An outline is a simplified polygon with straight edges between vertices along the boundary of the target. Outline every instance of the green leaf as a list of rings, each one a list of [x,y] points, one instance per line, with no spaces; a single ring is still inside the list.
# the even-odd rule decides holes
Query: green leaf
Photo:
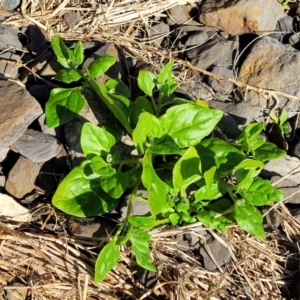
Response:
[[[149,148],[151,153],[158,155],[167,155],[176,154],[183,155],[185,152],[185,150],[181,150],[175,142],[170,136],[166,135],[162,136],[164,137],[159,138],[155,138],[151,141],[150,148]]]
[[[59,35],[56,35],[51,42],[51,45],[54,52],[56,56],[58,61],[62,66],[66,68],[70,68],[71,66],[70,62],[71,63],[74,59],[73,56],[73,52],[69,49],[68,49]]]
[[[120,255],[120,252],[115,240],[113,240],[104,246],[97,258],[95,266],[95,283],[97,283],[104,279],[106,275],[110,272],[117,263],[119,259]]]
[[[131,244],[132,242],[131,249],[134,254],[135,254],[137,263],[142,267],[150,271],[157,272],[156,268],[153,263],[150,255],[149,244],[149,240],[151,239],[151,235],[139,229],[133,229],[132,237],[130,238]]]
[[[108,153],[113,145],[115,144],[115,138],[108,132],[102,128],[90,123],[85,123],[82,128],[80,141],[82,150],[86,156],[89,154],[94,154],[99,155],[103,154],[103,151]]]
[[[139,87],[146,95],[151,96],[152,96],[153,90],[155,86],[156,82],[156,76],[152,73],[148,71],[142,70],[139,72],[138,79],[138,85]]]
[[[241,162],[246,158],[245,154],[234,146],[225,141],[220,139],[212,138],[210,139],[203,140],[200,144],[195,147],[200,157],[202,166],[202,171],[208,171],[212,166],[216,166],[216,172],[217,176],[224,177],[232,173],[233,168]]]
[[[156,226],[156,218],[153,216],[132,216],[127,219],[129,223],[135,227],[146,230],[149,230]]]
[[[79,166],[74,168],[63,180],[59,185],[53,197],[52,202],[54,206],[66,213],[74,216],[81,217],[97,216],[111,211],[118,205],[118,201],[112,198],[101,189],[98,177],[91,179],[86,176],[85,171],[85,167],[89,164],[85,162]]]
[[[46,122],[48,127],[52,128],[66,123],[77,117],[80,112],[85,104],[85,100],[81,93],[81,88],[72,88],[68,89],[60,88],[56,88],[51,90],[50,97],[46,105],[45,114],[46,112]]]
[[[90,165],[93,172],[98,175],[104,177],[110,177],[116,173],[116,170],[112,167],[110,166],[112,165],[104,161],[101,157],[97,156],[96,156],[92,158]]]
[[[109,177],[100,177],[100,184],[103,190],[107,193],[113,198],[116,199],[120,198],[128,186],[129,178],[128,173],[127,173],[119,171],[117,173]]]
[[[203,179],[200,181],[204,184],[194,193],[195,201],[198,202],[199,202],[203,200],[213,200],[218,199],[228,192],[225,187],[225,186],[218,182],[216,183],[212,183],[209,190]]]
[[[206,185],[207,191],[209,194],[210,192],[210,191],[214,182],[214,176],[216,172],[216,167],[214,166],[213,165],[210,169],[204,172],[204,177]]]
[[[257,208],[249,204],[245,203],[241,201],[236,201],[234,207],[234,215],[237,222],[240,227],[247,232],[261,239],[265,239],[265,234],[264,229],[262,224],[263,222],[263,217]]]
[[[106,81],[105,85],[109,93],[121,95],[127,98],[130,98],[131,94],[131,92],[130,90],[121,80],[117,79],[110,79]]]
[[[160,136],[167,134],[171,136],[180,148],[183,148],[196,145],[205,137],[211,133],[215,127],[222,117],[223,113],[217,110],[202,107],[191,104],[184,104],[170,107],[165,114],[160,118],[161,127]]]
[[[265,162],[280,158],[281,157],[286,155],[286,153],[284,150],[280,149],[274,144],[267,141],[265,141],[265,143],[253,151],[253,156],[254,158],[263,162]]]
[[[173,226],[179,225],[178,224],[180,220],[180,216],[176,213],[172,213],[169,215],[169,219]]]
[[[208,211],[202,210],[204,211],[199,211],[196,216],[198,220],[210,228],[213,228],[218,230],[222,232],[226,232],[227,228],[226,229],[226,225],[230,224],[230,221],[226,218],[221,216],[217,218],[216,217],[216,213],[212,211]]]
[[[96,78],[104,74],[111,66],[115,64],[116,60],[116,58],[112,56],[106,54],[106,55],[100,57],[93,61],[88,67],[88,75],[92,77],[92,78]]]
[[[151,154],[148,152],[146,152],[143,161],[143,165],[142,182],[148,191],[148,201],[152,214],[156,215],[162,212],[162,210],[167,209],[169,206],[167,199],[167,197],[169,190],[169,186],[158,177],[152,165]]]
[[[55,79],[63,82],[68,83],[74,82],[79,80],[81,77],[80,73],[75,69],[62,69],[56,74]]]
[[[193,183],[201,179],[201,166],[200,159],[196,150],[194,147],[189,147],[183,155],[176,163],[173,169],[173,184],[174,188],[180,190],[181,196],[184,196],[186,188]]]
[[[158,83],[163,84],[161,83],[166,83],[170,86],[174,84],[175,84],[175,82],[172,76],[172,70],[174,63],[174,61],[169,61],[165,66],[160,72],[158,78]]]
[[[74,61],[77,65],[81,65],[83,63],[84,57],[84,53],[83,46],[81,41],[78,41],[75,46],[73,50],[73,53]]]
[[[279,119],[280,121],[280,125],[282,125],[287,121],[288,117],[287,111],[285,110],[283,110],[280,115]]]
[[[139,153],[143,154],[144,152],[144,144],[147,140],[147,136],[152,135],[154,138],[156,134],[160,127],[160,123],[158,119],[153,115],[146,112],[144,112],[140,114],[139,120],[136,127],[133,132],[132,136],[134,144],[137,148],[139,152]]]
[[[147,112],[151,114],[154,114],[153,111],[151,104],[147,98],[143,96],[139,96],[132,104],[132,108],[130,118],[133,129],[137,125],[139,117],[142,112]]]
[[[130,113],[129,109],[130,105],[130,101],[127,99],[128,103],[125,103],[116,97],[115,97],[107,92],[106,87],[102,84],[98,83],[92,78],[91,77],[89,82],[92,88],[96,94],[100,97],[107,107],[113,114],[118,121],[122,124],[129,134],[132,134],[132,128],[130,127],[129,120]]]
[[[272,202],[277,202],[282,200],[283,196],[282,192],[278,189],[272,186],[272,185],[269,180],[265,180],[258,177],[253,180],[253,181],[250,187],[246,190],[240,193],[244,198],[248,204],[251,204],[257,206],[261,206],[266,205]]]

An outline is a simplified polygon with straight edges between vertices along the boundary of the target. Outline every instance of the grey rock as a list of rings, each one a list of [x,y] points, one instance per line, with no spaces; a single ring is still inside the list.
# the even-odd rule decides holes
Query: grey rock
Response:
[[[3,26],[5,25],[0,25],[0,49],[7,49],[9,46],[18,50],[22,50],[22,45],[19,39],[19,35],[18,37],[19,32],[11,27]]]
[[[8,148],[2,148],[4,149],[0,149],[0,162],[4,161],[5,160],[10,149]]]
[[[3,0],[2,2],[1,0],[0,6],[7,10],[12,11],[16,9],[20,4],[21,1],[19,0]]]
[[[45,52],[48,48],[47,41],[45,36],[41,29],[36,25],[30,25],[28,29],[28,35],[30,40],[29,47],[31,51],[34,55],[40,55]]]
[[[61,147],[58,142],[53,136],[37,131],[29,129],[14,143],[13,147],[22,155],[32,161],[37,163],[41,162],[45,162],[49,160],[57,155]]]
[[[0,192],[2,192],[4,188],[6,180],[5,176],[1,174],[0,175]]]
[[[198,31],[200,32],[196,32],[189,36],[189,37],[186,41],[185,46],[186,44],[186,47],[197,45],[200,45],[207,41],[209,37],[206,31]]]
[[[61,70],[63,69],[62,65],[58,62],[56,57],[54,56],[38,71],[38,75],[42,76],[46,76],[53,77]]]
[[[150,29],[150,37],[151,37],[156,40],[155,41],[156,43],[161,44],[162,40],[163,42],[164,37],[159,37],[162,36],[168,35],[169,31],[170,33],[170,29],[169,25],[163,22],[159,22],[159,23],[152,25]],[[158,37],[160,38],[157,38]]]
[[[201,241],[203,238],[207,233],[206,229],[204,227],[201,227],[193,229],[193,232],[185,233],[181,233],[177,235],[176,240],[177,242],[176,247],[183,251],[199,249],[201,246]]]
[[[70,27],[74,26],[78,24],[80,20],[80,15],[78,13],[72,12],[70,13],[66,13],[63,17],[64,20],[69,27]]]
[[[0,61],[0,73],[4,75],[6,77],[16,79],[19,73],[18,61],[20,58],[20,56],[10,52],[5,52],[1,54],[0,55],[0,59],[5,59],[2,61]],[[9,60],[9,62],[5,62],[5,60]]]
[[[63,134],[64,135],[62,126],[61,126],[54,128],[49,128],[46,124],[45,114],[42,114],[38,119],[39,124],[43,133],[54,136],[56,139],[60,140],[63,138]]]
[[[11,145],[15,143],[22,135],[26,130],[31,123],[40,116],[43,112],[38,102],[24,89],[17,84],[13,82],[5,81],[0,81],[0,149],[6,148]]]
[[[229,261],[231,257],[231,255],[227,248],[222,245],[219,241],[211,236],[211,238],[210,239],[206,241],[206,246],[203,245],[200,250],[200,253],[202,256],[205,268],[211,271],[217,269],[217,265],[214,263],[213,259],[215,260],[217,264],[221,267]],[[219,233],[216,234],[219,236],[228,246],[229,244],[227,238],[223,235]],[[210,250],[208,251],[204,248],[206,247]],[[209,253],[210,251],[211,255]]]
[[[272,38],[268,37],[264,37],[257,41],[244,61],[240,69],[237,79],[246,84],[265,89],[278,91],[295,96],[300,97],[300,52],[289,45],[284,45]],[[286,109],[289,113],[289,117],[293,116],[299,107],[299,101],[295,100],[290,100],[282,96],[278,96],[279,100],[278,102],[274,99],[267,99],[263,95],[250,90],[245,96],[245,100],[254,106],[264,109],[270,109],[277,105],[276,109]]]
[[[239,103],[231,102],[224,102],[213,100],[209,102],[209,104],[212,108],[218,109],[222,111],[231,115],[239,126],[243,126],[249,124],[254,120],[258,120],[261,116],[262,114],[261,110],[257,108],[252,106],[246,102],[237,102]]]
[[[9,173],[5,186],[6,191],[11,195],[16,198],[20,199],[29,193],[33,191],[35,187],[34,183],[39,172],[41,167],[40,163],[35,163],[21,156],[17,161]]]
[[[177,5],[168,10],[168,14],[167,23],[170,25],[178,25],[182,24],[197,25],[200,23],[193,21],[190,15],[188,6],[186,5]]]
[[[258,33],[268,31],[274,31],[278,20],[284,17],[284,10],[279,2],[271,0],[236,0],[232,1],[222,0],[217,1],[209,1],[201,2],[199,20],[204,24],[221,29],[231,35],[237,35],[247,33]]]
[[[201,69],[206,69],[212,65],[224,66],[227,67],[233,65],[233,60],[234,54],[238,48],[238,42],[237,38],[233,37],[227,40],[218,36],[213,37],[203,44],[193,49],[189,50],[185,52],[187,57],[191,59],[191,64]]]
[[[297,33],[295,33],[291,35],[288,40],[289,45],[290,45],[298,50],[299,50],[300,38],[299,34]]]
[[[282,43],[287,35],[289,35],[292,31],[293,33],[293,19],[291,16],[287,16],[287,15],[280,19],[279,19],[276,25],[275,31],[278,31],[275,33],[271,33],[269,36],[276,39],[280,42]]]
[[[213,33],[219,31],[219,29],[213,27],[200,25],[201,24],[196,24],[198,25],[181,25],[177,27],[176,26],[176,30],[181,31],[188,33],[188,32],[201,31],[209,32]]]
[[[8,289],[6,294],[7,300],[26,300],[27,297],[29,293],[29,290],[30,288],[23,284],[18,282],[14,282],[12,285],[12,286],[21,287],[23,288]]]
[[[269,179],[273,176],[279,175],[279,176],[283,177],[289,174],[286,178],[294,182],[299,183],[300,181],[300,162],[298,158],[289,156],[287,154],[287,156],[271,161],[265,164],[265,167],[261,174],[262,176],[263,177]]]
[[[145,288],[149,289],[154,288],[158,280],[157,275],[157,273],[152,271],[147,270],[139,266],[137,266],[136,269],[135,277],[137,278],[140,283],[142,283]]]
[[[292,155],[298,157],[296,158],[300,158],[300,142],[299,140],[293,148],[291,152]]]
[[[214,91],[227,94],[231,92],[233,88],[233,84],[232,83],[225,80],[217,80],[213,77],[212,76],[208,78],[208,82],[210,86],[214,89]],[[224,76],[228,78],[234,78],[234,74],[233,71],[223,67],[215,67],[210,71],[213,73]]]
[[[298,183],[292,180],[288,179],[283,179],[275,185],[275,187],[280,189],[284,196],[284,203],[299,204],[300,204],[300,187]],[[272,183],[276,183],[278,181],[283,177],[280,176],[272,176],[271,181]]]
[[[272,208],[270,211],[270,207],[263,207],[261,210],[263,214],[266,214],[263,221],[264,226],[266,229],[275,230],[280,226],[281,220],[282,219],[281,215],[276,208]]]
[[[240,131],[237,123],[234,118],[230,115],[226,113],[224,113],[223,117],[217,125],[218,129],[228,138],[232,140],[236,140],[238,137],[240,133]]]

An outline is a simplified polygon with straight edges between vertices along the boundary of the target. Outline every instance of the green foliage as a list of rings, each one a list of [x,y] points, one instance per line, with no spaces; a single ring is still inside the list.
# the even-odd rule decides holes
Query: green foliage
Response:
[[[67,47],[57,35],[51,43],[58,60],[65,69],[58,73],[57,78],[65,83],[76,82],[78,87],[53,89],[46,107],[46,117],[48,126],[55,127],[70,121],[79,114],[85,103],[82,94],[86,88],[92,90],[110,111],[117,122],[108,123],[101,127],[87,123],[83,124],[80,140],[85,159],[80,166],[76,167],[63,179],[53,197],[52,201],[55,206],[66,213],[80,217],[100,215],[111,211],[116,208],[125,192],[131,194],[127,209],[127,215],[112,238],[102,249],[96,261],[95,270],[95,282],[102,280],[118,261],[120,254],[119,248],[124,245],[128,245],[134,254],[139,265],[151,271],[157,271],[150,256],[149,243],[152,236],[145,231],[165,223],[179,226],[199,222],[223,232],[226,231],[227,225],[235,222],[246,231],[260,238],[264,238],[263,217],[257,207],[280,201],[283,197],[281,192],[272,186],[269,181],[261,179],[259,175],[265,162],[284,156],[285,152],[279,149],[273,144],[258,136],[264,129],[264,123],[255,123],[245,126],[236,141],[228,142],[221,139],[212,137],[215,128],[222,117],[222,112],[211,108],[203,101],[194,102],[179,98],[168,99],[178,87],[172,76],[173,62],[169,62],[157,76],[147,71],[141,71],[138,77],[138,86],[146,95],[130,100],[130,89],[118,79],[110,79],[104,84],[99,83],[94,79],[105,73],[115,62],[115,58],[106,55],[97,59],[85,70],[77,69],[83,62],[83,51],[81,43],[77,43],[73,51]],[[146,216],[131,215],[134,199],[138,198],[137,191],[141,182],[148,193],[147,201],[151,212]],[[131,137],[139,155],[137,158],[126,157],[114,148],[124,131]]]

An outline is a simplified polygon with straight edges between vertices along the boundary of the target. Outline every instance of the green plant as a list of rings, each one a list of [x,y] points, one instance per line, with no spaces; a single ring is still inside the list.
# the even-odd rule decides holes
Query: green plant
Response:
[[[169,62],[157,76],[147,71],[140,71],[137,84],[146,95],[130,101],[130,91],[120,80],[110,79],[103,85],[93,79],[102,74],[114,63],[115,59],[106,55],[96,60],[85,70],[81,71],[76,68],[83,62],[83,51],[80,41],[71,52],[57,35],[51,43],[59,62],[66,68],[57,74],[56,78],[66,83],[81,80],[83,84],[78,87],[52,90],[46,109],[47,125],[53,127],[66,123],[77,115],[84,105],[85,101],[81,91],[91,89],[102,101],[120,123],[117,131],[87,123],[83,125],[80,138],[81,146],[86,158],[80,166],[76,167],[63,179],[53,197],[53,204],[65,213],[81,217],[100,215],[115,209],[125,191],[131,194],[128,205],[126,218],[118,227],[113,237],[107,238],[107,242],[97,258],[95,269],[95,282],[102,280],[118,261],[120,254],[119,248],[123,245],[129,245],[139,265],[151,271],[156,270],[150,255],[149,244],[151,236],[147,231],[158,225],[167,223],[176,226],[199,222],[224,232],[228,224],[235,222],[246,231],[262,239],[264,239],[263,218],[257,207],[282,200],[282,193],[271,185],[269,181],[257,177],[264,166],[264,162],[283,156],[285,152],[266,140],[257,137],[264,128],[264,123],[254,123],[245,127],[236,141],[231,143],[213,136],[215,128],[222,117],[222,112],[208,107],[203,101],[192,101],[180,98],[169,100],[169,96],[176,90],[177,86],[172,76],[173,62]],[[114,150],[123,130],[131,136],[140,156],[121,158],[120,152]],[[148,192],[148,198],[143,200],[149,204],[151,214],[146,216],[131,215],[133,202],[138,197],[138,189],[141,183]],[[164,169],[168,175],[165,179],[158,175],[158,169]]]
[[[287,9],[289,4],[289,0],[284,0],[282,3],[282,5],[283,9]]]
[[[281,132],[282,136],[284,136],[288,139],[286,140],[291,140],[288,123],[287,124],[288,116],[287,111],[283,110],[280,115],[279,118],[275,115],[271,113],[269,114],[270,118],[275,122],[273,123],[277,124]]]

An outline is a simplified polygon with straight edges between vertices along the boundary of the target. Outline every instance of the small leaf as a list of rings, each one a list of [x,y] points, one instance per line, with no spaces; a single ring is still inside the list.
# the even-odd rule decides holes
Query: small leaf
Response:
[[[134,254],[135,254],[137,263],[142,267],[150,271],[156,272],[157,270],[152,261],[152,259],[150,255],[149,245],[149,241],[152,237],[147,233],[139,229],[133,229],[133,233],[131,239],[130,237],[131,244],[132,242],[131,249]]]
[[[286,155],[286,153],[284,150],[280,149],[274,144],[267,141],[265,141],[265,143],[253,151],[253,156],[254,158],[263,162],[265,162],[277,159]]]
[[[214,176],[216,172],[216,167],[214,166],[213,165],[210,169],[204,172],[204,177],[206,185],[207,191],[209,194],[210,192],[210,191],[214,182]]]
[[[92,154],[100,155],[103,154],[103,151],[108,153],[113,145],[115,144],[115,138],[108,132],[102,128],[90,123],[85,123],[82,128],[80,141],[82,149],[85,155]]]
[[[74,82],[79,80],[81,77],[80,73],[77,70],[73,69],[62,69],[56,74],[55,79],[63,82],[68,83]]]
[[[201,140],[212,132],[215,127],[222,117],[223,113],[217,110],[202,107],[191,104],[184,104],[170,107],[165,114],[160,118],[161,127],[160,136],[167,134],[171,136],[181,149],[182,148],[197,145]]]
[[[88,178],[85,173],[85,169],[88,165],[88,162],[84,162],[79,166],[74,168],[63,180],[59,185],[53,197],[52,202],[54,206],[66,213],[72,215],[79,217],[97,216],[111,211],[118,205],[118,201],[112,198],[101,190],[99,181],[99,177]]]
[[[116,199],[120,198],[128,186],[129,177],[127,173],[120,171],[109,177],[100,177],[100,184],[103,190],[107,193],[113,198]]]
[[[251,205],[244,203],[241,201],[236,201],[235,205],[234,206],[234,215],[238,224],[242,229],[251,234],[261,239],[265,239],[265,234],[264,229],[262,224],[263,222],[263,218],[261,214],[258,210],[258,209]]]
[[[167,199],[167,197],[169,190],[169,186],[158,177],[154,170],[152,165],[151,154],[148,152],[146,152],[143,161],[143,165],[142,182],[148,191],[148,201],[152,214],[156,215],[162,212],[163,210],[168,208],[169,206]]]
[[[80,88],[74,88],[68,89],[60,88],[56,88],[51,91],[49,100],[46,104],[46,111],[45,109],[46,117],[46,122],[48,127],[52,128],[66,123],[77,117],[80,112],[85,104],[85,100],[82,95]]]
[[[139,87],[146,95],[151,96],[152,96],[154,87],[155,87],[156,81],[156,76],[152,73],[148,71],[142,70],[139,72],[138,79],[138,85]]]
[[[287,119],[288,119],[288,115],[286,110],[283,110],[280,115],[279,121],[280,119],[280,125],[284,125],[282,124],[286,123]]]
[[[95,266],[95,283],[97,283],[104,279],[106,275],[110,272],[117,263],[119,259],[120,255],[120,252],[118,246],[116,245],[116,241],[113,240],[106,245],[105,245],[98,256]]]
[[[214,200],[218,199],[228,192],[227,191],[226,188],[222,184],[218,182],[211,185],[210,189],[208,189],[206,183],[205,185],[204,180],[201,180],[202,183],[203,181],[203,185],[194,193],[195,201],[198,202],[202,201],[203,200]]]
[[[230,224],[230,220],[229,222],[227,218],[221,216],[217,218],[216,217],[216,213],[212,211],[208,211],[202,210],[204,211],[199,211],[196,216],[198,220],[210,228],[214,228],[219,230],[222,232],[226,232],[227,228],[226,229],[226,225]]]
[[[176,213],[172,213],[169,215],[169,219],[173,226],[174,226],[178,225],[180,218],[180,216]]]
[[[163,83],[167,83],[170,86],[174,84],[175,84],[175,82],[172,76],[172,70],[174,63],[174,61],[169,61],[165,66],[160,72],[158,78],[158,83],[163,84]]]
[[[200,159],[196,150],[194,147],[189,147],[180,159],[175,163],[173,170],[173,184],[174,188],[180,190],[181,196],[184,196],[185,191],[188,186],[197,181],[201,179],[201,166]]]
[[[135,227],[146,230],[149,230],[156,226],[156,218],[153,216],[132,216],[127,219],[129,223]]]
[[[78,41],[75,46],[73,50],[73,53],[74,61],[77,65],[81,65],[83,63],[84,57],[84,53],[83,46],[81,41]]]
[[[121,95],[127,98],[130,98],[131,92],[130,90],[121,80],[117,79],[110,79],[106,81],[105,85],[107,88],[108,92],[112,94],[116,94]]]
[[[138,122],[140,114],[143,112],[147,112],[151,114],[154,114],[153,111],[151,104],[147,98],[143,96],[139,96],[132,104],[132,108],[130,117],[131,123],[133,128],[135,128]]]
[[[104,161],[101,157],[97,156],[96,156],[92,158],[90,165],[93,172],[98,175],[104,177],[110,177],[116,173],[116,169],[112,168],[110,164]]]
[[[92,78],[96,78],[104,74],[111,66],[115,64],[116,60],[116,58],[112,56],[108,55],[103,55],[105,56],[102,56],[93,61],[88,67],[89,74]]]
[[[70,62],[74,61],[73,60],[73,52],[69,49],[68,49],[59,35],[56,35],[51,42],[51,45],[54,52],[56,56],[58,61],[62,66],[66,68],[70,68]]]
[[[162,136],[164,137],[158,138],[154,138],[151,142],[150,148],[149,148],[151,153],[158,155],[167,155],[176,154],[183,155],[185,152],[185,150],[181,150],[175,142],[170,136],[166,135]]]

